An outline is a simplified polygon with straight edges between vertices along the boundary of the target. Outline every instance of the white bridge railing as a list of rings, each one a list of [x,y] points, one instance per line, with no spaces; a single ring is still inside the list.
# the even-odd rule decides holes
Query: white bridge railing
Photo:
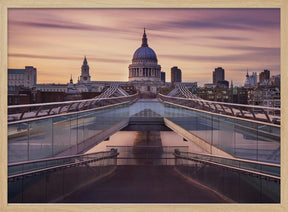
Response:
[[[42,103],[38,104],[16,105],[8,106],[8,122],[12,122],[20,120],[40,117],[45,116],[55,115],[64,113],[68,113],[78,111],[82,111],[95,108],[127,102],[135,101],[139,97],[138,93],[133,95],[116,97],[96,98],[85,100],[68,101],[62,102]]]
[[[187,107],[211,112],[219,114],[227,115],[255,120],[262,121],[275,124],[280,124],[281,122],[280,116],[281,110],[280,108],[271,107],[267,107],[251,105],[237,104],[223,102],[209,101],[201,99],[193,98],[189,98],[175,97],[159,94],[158,94],[157,98],[162,101],[171,103]]]

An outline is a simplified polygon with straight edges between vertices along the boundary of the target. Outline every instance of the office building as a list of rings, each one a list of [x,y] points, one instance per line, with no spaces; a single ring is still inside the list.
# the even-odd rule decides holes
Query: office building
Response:
[[[180,69],[176,66],[175,66],[171,68],[171,81],[172,83],[177,82],[182,82],[182,76],[181,69]]]
[[[222,67],[218,67],[217,69],[216,67],[214,72],[213,70],[213,84],[215,84],[219,81],[224,81],[225,79],[225,72],[223,68]]]
[[[259,74],[259,82],[262,83],[266,81],[267,83],[269,81],[270,77],[270,71],[266,69],[264,71]]]
[[[165,83],[166,81],[166,73],[165,72],[161,72],[161,81]]]

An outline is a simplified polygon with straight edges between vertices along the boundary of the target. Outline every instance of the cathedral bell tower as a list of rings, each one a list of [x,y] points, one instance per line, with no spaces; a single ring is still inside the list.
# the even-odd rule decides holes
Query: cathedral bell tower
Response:
[[[83,64],[81,68],[81,72],[80,81],[78,82],[82,83],[85,83],[90,82],[89,68],[86,57],[85,55],[83,62]]]

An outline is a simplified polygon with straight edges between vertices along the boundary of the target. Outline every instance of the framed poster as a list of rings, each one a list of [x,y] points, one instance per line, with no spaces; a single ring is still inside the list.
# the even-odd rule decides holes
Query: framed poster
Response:
[[[229,200],[205,202],[201,200],[194,202],[175,200],[154,202],[149,200],[142,202],[138,199],[134,201],[89,202],[87,203],[76,201],[69,204],[56,203],[42,204],[19,204],[8,203],[7,165],[9,161],[20,162],[28,159],[12,158],[9,152],[8,137],[9,131],[7,125],[9,119],[7,105],[37,103],[26,99],[9,97],[10,81],[15,86],[23,86],[31,90],[35,86],[43,92],[55,92],[50,97],[59,101],[76,99],[75,90],[99,92],[106,86],[102,81],[123,83],[130,82],[143,98],[156,94],[160,89],[161,71],[166,73],[166,80],[178,82],[177,77],[188,85],[196,81],[199,87],[210,87],[218,76],[221,80],[240,87],[244,85],[253,87],[255,72],[262,76],[261,83],[265,82],[266,72],[275,77],[273,83],[280,82],[281,74],[281,91],[287,90],[287,53],[287,3],[283,0],[246,2],[236,1],[231,2],[223,0],[216,3],[212,1],[150,1],[146,2],[138,1],[119,2],[109,1],[65,1],[57,0],[52,4],[48,1],[5,1],[1,2],[1,106],[1,205],[3,211],[18,210],[75,210],[126,210],[130,211],[141,210],[195,210],[202,211],[211,210],[220,211],[224,210],[281,211],[287,210],[287,201],[285,197],[287,193],[287,163],[287,145],[283,139],[287,134],[285,106],[288,102],[284,91],[281,97],[282,110],[281,115],[281,151],[278,147],[278,161],[281,166],[281,204],[270,204],[265,203],[246,205]],[[42,152],[32,152],[34,147],[28,145],[27,158],[40,159]],[[162,189],[165,195],[174,190],[163,185],[158,188],[154,185],[158,192]],[[257,154],[268,146],[261,143],[257,143]],[[58,132],[52,130],[53,134],[46,133],[44,136],[53,138]],[[33,127],[41,132],[41,122],[37,123]],[[63,91],[70,94],[64,98],[59,93]],[[29,73],[23,80],[21,72]],[[83,131],[81,136],[85,136],[88,131]],[[45,131],[51,129],[44,124]],[[223,77],[216,75],[223,72]],[[144,67],[142,63],[151,65]],[[90,91],[87,87],[94,87]]]

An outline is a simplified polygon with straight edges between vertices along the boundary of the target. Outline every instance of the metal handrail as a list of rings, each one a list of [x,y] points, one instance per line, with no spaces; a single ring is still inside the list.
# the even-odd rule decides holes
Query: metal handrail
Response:
[[[82,165],[80,164],[88,163],[99,160],[115,157],[115,156],[119,155],[119,153],[115,153],[112,155],[108,156],[104,156],[100,158],[96,158],[84,161],[83,161],[72,163],[56,166],[46,168],[32,171],[8,176],[8,180],[12,179],[13,178],[21,177],[34,174],[39,174],[40,172],[44,172],[49,171],[54,169],[65,168],[73,166]]]
[[[108,105],[113,105],[121,102],[135,100],[138,96],[138,92],[137,94],[126,96],[117,97],[92,99],[84,100],[70,101],[62,102],[44,103],[38,104],[18,105],[8,106],[8,116],[12,119],[11,120],[8,118],[8,122],[13,122],[25,119],[29,119],[37,117],[47,117],[51,116],[55,114],[51,114],[51,110],[57,109],[56,114],[60,114],[65,113],[70,113],[76,110],[77,111],[81,110],[82,111],[86,111],[92,108],[95,108]],[[75,104],[77,104],[76,109],[71,106]],[[100,105],[96,105],[97,102],[101,103],[105,103]],[[9,110],[17,110],[16,111],[11,111],[10,115]],[[88,103],[88,107],[87,108],[86,103]],[[81,103],[83,105],[80,107]],[[26,113],[26,117],[24,116]],[[71,110],[69,109],[74,108]],[[39,107],[38,109],[36,108]]]
[[[260,165],[264,165],[276,167],[280,168],[281,166],[278,164],[271,163],[258,161],[249,160],[245,159],[235,158],[224,157],[224,156],[213,155],[202,153],[201,154],[199,153],[184,152],[180,152],[180,153],[187,154],[192,154],[202,156],[208,157],[212,157],[222,159],[224,159],[236,161],[249,163],[254,164]]]
[[[275,115],[272,117],[267,113],[270,113],[264,110],[273,111],[277,111],[281,112],[281,108],[269,107],[250,105],[238,104],[222,102],[211,101],[199,99],[192,99],[188,98],[176,97],[167,96],[162,94],[158,94],[158,99],[159,99],[164,102],[190,108],[197,110],[197,109],[203,111],[209,111],[216,114],[224,114],[230,116],[237,117],[241,117],[247,119],[264,121],[270,123],[277,124],[279,125],[281,121],[280,119],[280,115]],[[254,109],[259,110],[261,110],[261,113],[257,112],[257,114],[254,110]],[[209,108],[206,105],[206,109],[204,105],[204,104],[208,104]],[[220,110],[219,111],[220,107],[225,110],[224,111]],[[193,105],[190,104],[188,105],[189,102],[194,103]],[[259,116],[260,114],[264,116],[263,117]],[[230,113],[229,110],[233,112]],[[226,107],[226,111],[224,107]],[[214,108],[212,106],[213,104]],[[238,109],[239,112],[237,112]]]
[[[260,124],[264,124],[268,126],[272,126],[275,127],[280,128],[281,126],[277,124],[266,122],[261,121],[263,120],[255,119],[249,119],[237,116],[222,114],[213,112],[213,111],[199,109],[191,107],[185,106],[186,105],[175,104],[177,103],[163,101],[165,104],[165,102],[169,104],[174,105],[178,107],[182,107],[186,109],[190,109],[195,111],[209,114],[217,116],[229,118],[233,117],[233,119],[249,122]]]
[[[42,103],[33,104],[17,105],[12,105],[8,106],[8,109],[31,107],[45,106],[58,105],[66,104],[67,105],[72,103],[76,103],[89,102],[94,101],[107,100],[120,99],[124,98],[133,97],[137,96],[139,94],[132,94],[134,95],[127,96],[111,97],[95,99],[96,98],[90,99],[81,100],[67,101],[58,102]]]
[[[204,163],[208,163],[212,165],[221,166],[221,167],[230,169],[240,172],[244,172],[252,174],[259,176],[261,176],[265,178],[269,178],[279,181],[281,180],[281,177],[279,177],[272,175],[267,174],[259,172],[251,171],[253,170],[248,170],[240,168],[235,167],[213,162],[204,160],[191,158],[187,158],[182,156],[177,156],[177,157],[189,160],[198,161]]]
[[[66,159],[76,157],[87,156],[96,154],[107,153],[111,151],[100,151],[102,152],[90,153],[87,154],[83,153],[85,154],[80,154],[65,156],[61,156],[50,158],[39,159],[37,160],[24,161],[13,163],[8,164],[8,167],[13,166],[20,165],[24,165],[30,163],[28,164],[33,163],[44,162],[56,160]]]
[[[170,98],[183,100],[202,102],[214,104],[224,105],[233,106],[245,107],[254,108],[264,109],[277,110],[281,111],[281,108],[275,107],[269,107],[254,105],[239,104],[223,102],[212,101],[201,99],[193,99],[180,97],[176,97],[164,95],[159,93],[158,95],[163,97],[166,98]]]
[[[77,155],[64,157],[46,159],[34,161],[31,162],[32,163],[39,162],[51,161],[59,159],[67,159],[65,158],[77,159],[77,157],[84,156],[94,155],[97,156],[98,154],[103,153],[111,153],[111,155],[103,156],[81,161],[77,162],[67,163],[59,165],[48,167],[43,168],[35,170],[23,172],[23,173],[16,174],[8,176],[8,179],[11,179],[16,177],[20,177],[33,174],[37,174],[41,172],[49,171],[55,169],[68,167],[75,166],[85,163],[89,163],[91,162],[108,158],[111,158],[119,155],[119,154],[116,149],[114,149],[110,151],[98,152],[96,154],[94,153]],[[19,162],[21,163],[17,163],[13,164],[13,167],[15,164],[19,165],[30,164],[30,163],[30,162]],[[8,165],[8,168],[12,166],[12,165]]]
[[[234,170],[242,172],[244,172],[268,178],[270,178],[281,181],[280,180],[280,176],[277,176],[269,174],[262,172],[245,169],[245,167],[238,167],[231,165],[224,164],[220,162],[207,160],[201,158],[190,156],[189,158],[188,154],[193,154],[197,155],[202,156],[213,158],[214,157],[232,161],[242,162],[246,162],[259,165],[268,166],[281,169],[280,168],[280,165],[267,163],[264,162],[254,161],[245,160],[241,159],[229,158],[211,155],[195,153],[186,152],[182,152],[175,150],[174,155],[177,158],[181,158],[183,159],[197,161],[203,163],[207,163],[213,165],[219,166],[224,168],[228,168]],[[186,157],[186,155],[181,155],[181,153],[185,153],[184,154],[188,153]]]
[[[106,148],[117,147],[121,148],[124,147],[129,147],[138,148],[136,147],[141,148],[156,148],[154,147],[163,148],[168,148],[166,147],[171,148],[169,147],[174,148],[181,147],[182,149],[182,147],[186,148],[188,146],[173,146],[175,145],[171,146],[151,146],[153,145],[145,146],[144,145],[142,146],[125,145],[121,146],[113,145],[109,145],[105,147],[108,147]]]
[[[83,113],[87,112],[100,110],[109,108],[114,106],[126,104],[130,103],[130,101],[125,101],[127,102],[123,102],[110,105],[102,106],[97,108],[93,108],[80,111],[73,111],[68,113],[60,114],[52,114],[44,116],[35,117],[23,119],[21,119],[13,121],[9,121],[8,124],[8,125],[19,124],[24,122],[24,123],[32,121],[45,119],[53,117],[53,118],[56,117],[70,115]]]

